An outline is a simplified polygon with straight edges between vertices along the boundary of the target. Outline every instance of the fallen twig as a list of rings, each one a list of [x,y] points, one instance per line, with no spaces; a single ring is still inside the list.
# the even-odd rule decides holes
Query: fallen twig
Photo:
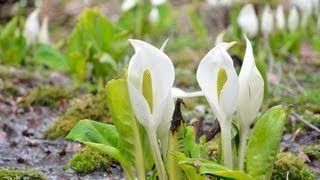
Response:
[[[293,110],[291,113],[292,117],[293,116],[299,121],[306,125],[317,132],[320,133],[320,129],[304,119],[299,115],[295,112]]]

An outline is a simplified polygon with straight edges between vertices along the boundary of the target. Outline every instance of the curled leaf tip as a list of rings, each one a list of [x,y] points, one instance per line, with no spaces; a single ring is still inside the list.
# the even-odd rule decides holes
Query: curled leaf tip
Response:
[[[295,106],[293,104],[289,104],[286,110],[285,109],[287,117],[291,114],[292,110],[292,108]]]

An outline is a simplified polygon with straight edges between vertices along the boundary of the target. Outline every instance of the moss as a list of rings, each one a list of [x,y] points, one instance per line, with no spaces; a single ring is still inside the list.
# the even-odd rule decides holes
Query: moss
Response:
[[[52,107],[57,107],[59,101],[65,99],[69,99],[74,96],[73,92],[62,87],[56,86],[46,86],[42,87],[37,87],[32,90],[24,99],[22,103],[23,107],[27,107],[31,105],[47,106]]]
[[[75,172],[80,173],[86,173],[84,174],[90,173],[97,170],[104,171],[105,171],[109,168],[112,163],[112,159],[106,154],[98,151],[93,148],[87,146],[84,150],[74,155],[69,162],[64,168],[67,169],[72,168]]]
[[[103,93],[99,93],[95,95],[89,94],[83,96],[79,99],[74,99],[71,103],[71,107],[67,110],[66,114],[63,115],[57,118],[54,123],[44,134],[45,138],[50,139],[55,139],[59,137],[65,137],[76,123],[83,119],[90,119],[106,123],[110,121],[110,115],[108,114],[108,110],[105,99],[105,95]]]
[[[273,169],[273,173],[271,179],[274,180],[283,180],[287,179],[287,172],[289,177],[289,179],[298,179],[311,180],[315,179],[314,175],[312,174],[305,164],[303,160],[296,156],[291,153],[286,152],[284,153],[279,153],[277,156],[275,164]]]
[[[293,99],[295,100],[294,101],[293,104],[295,104],[298,111],[300,112],[304,112],[305,108],[306,109],[315,113],[320,113],[320,108],[319,104],[320,98],[320,94],[318,89],[312,89],[308,91],[307,90],[306,94],[302,94]]]
[[[1,168],[0,171],[0,179],[8,180],[11,179],[31,180],[42,180],[46,179],[42,173],[37,170],[33,169],[11,169]]]
[[[12,83],[10,82],[5,82],[2,84],[0,84],[0,93],[5,96],[18,96],[20,93],[19,87],[18,87]]]
[[[302,151],[308,155],[313,158],[315,158],[320,161],[320,144],[311,144],[313,145],[303,146],[301,147]]]

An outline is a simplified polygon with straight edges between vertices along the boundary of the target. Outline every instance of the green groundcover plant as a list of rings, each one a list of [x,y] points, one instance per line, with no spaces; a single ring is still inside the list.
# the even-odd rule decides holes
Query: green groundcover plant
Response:
[[[86,119],[79,122],[68,134],[67,139],[78,141],[105,153],[117,160],[121,165],[128,179],[148,179],[204,179],[208,176],[226,179],[270,179],[285,123],[290,110],[284,110],[280,105],[271,108],[257,119],[257,115],[263,100],[264,82],[256,66],[250,41],[246,38],[247,45],[242,68],[238,77],[230,56],[226,51],[236,43],[220,43],[203,58],[198,67],[197,78],[200,87],[220,125],[221,129],[219,157],[211,157],[206,152],[206,143],[205,135],[196,140],[196,129],[192,126],[187,126],[182,119],[178,98],[176,108],[173,100],[180,95],[172,92],[174,80],[174,67],[170,59],[163,51],[166,43],[159,49],[145,42],[138,40],[129,40],[135,49],[135,53],[130,60],[126,77],[109,81],[105,89],[108,106],[112,116],[113,124],[105,124]],[[250,126],[256,121],[251,131]],[[232,117],[236,111],[236,118]],[[182,96],[187,97],[184,93]]]

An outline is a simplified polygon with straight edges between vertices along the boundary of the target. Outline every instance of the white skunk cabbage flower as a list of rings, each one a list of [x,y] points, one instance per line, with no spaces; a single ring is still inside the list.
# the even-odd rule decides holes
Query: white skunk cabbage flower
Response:
[[[124,0],[121,5],[121,10],[123,11],[127,11],[136,6],[137,2],[137,0]]]
[[[163,4],[167,2],[167,0],[151,0],[151,4],[154,6],[158,6]]]
[[[266,5],[264,8],[262,15],[261,24],[261,31],[264,36],[268,36],[271,32],[272,34],[273,28],[273,23],[274,25],[273,18],[273,14],[271,9],[269,5]]]
[[[281,30],[285,29],[286,24],[285,19],[285,17],[283,7],[284,6],[280,5],[277,8],[275,18],[276,16],[276,25],[279,30]]]
[[[252,4],[245,4],[247,5],[243,6],[239,14],[237,21],[238,24],[243,33],[247,35],[250,39],[251,38],[255,37],[258,33],[259,29],[259,25],[258,18],[255,12],[254,7]]]
[[[135,53],[131,59],[129,63],[128,70],[128,88],[133,110],[139,122],[144,126],[149,129],[156,130],[160,123],[162,115],[167,113],[166,108],[169,103],[173,103],[171,92],[171,88],[173,87],[174,77],[175,77],[174,68],[172,63],[168,56],[164,54],[161,50],[145,42],[138,40],[130,40],[130,42],[135,49]]]
[[[49,20],[47,16],[45,16],[42,21],[41,27],[40,30],[39,36],[38,38],[40,43],[46,44],[50,44],[50,41],[48,29],[48,22]]]
[[[256,66],[253,54],[252,46],[249,40],[245,36],[246,40],[246,50],[241,70],[239,76],[239,94],[237,111],[237,115],[240,127],[249,128],[254,121],[258,113],[262,103],[264,94],[264,81],[261,75]]]
[[[133,111],[137,119],[144,127],[148,135],[155,162],[160,179],[166,179],[166,174],[163,162],[161,156],[156,133],[161,133],[157,136],[161,139],[163,135],[162,132],[164,132],[168,135],[171,118],[174,110],[174,104],[171,92],[173,85],[175,76],[174,67],[171,61],[167,55],[163,53],[163,51],[145,42],[138,40],[129,40],[135,50],[135,53],[130,60],[128,68],[128,81],[127,81],[130,100],[131,102]],[[167,129],[159,128],[159,127],[167,126]]]
[[[290,32],[291,32],[295,31],[298,27],[299,23],[299,15],[298,11],[296,7],[292,7],[289,12],[288,19],[288,28]]]
[[[292,4],[299,8],[299,9],[301,13],[301,27],[306,27],[306,25],[307,25],[311,15],[312,15],[313,7],[314,4],[313,4],[312,0],[293,0]]]
[[[243,171],[245,152],[248,134],[249,132],[250,126],[255,120],[261,106],[263,100],[264,92],[264,81],[261,75],[256,66],[253,54],[252,46],[249,40],[245,36],[246,42],[246,49],[244,59],[241,70],[239,76],[239,91],[237,111],[236,113],[240,131],[240,136],[239,159],[239,169]]]
[[[175,98],[184,98],[195,97],[199,97],[204,96],[203,92],[201,91],[190,92],[186,92],[183,90],[179,88],[173,87],[171,91],[172,93],[172,97]]]
[[[149,15],[149,21],[153,24],[158,22],[160,18],[160,16],[159,11],[157,7],[153,7]]]
[[[39,11],[40,10],[36,9],[27,17],[25,24],[24,33],[24,37],[26,38],[26,42],[28,46],[32,45],[37,43],[38,37],[38,35],[40,31],[39,15]]]
[[[197,80],[208,102],[219,122],[221,127],[223,157],[224,165],[228,168],[232,169],[232,160],[231,133],[231,119],[236,110],[237,106],[238,94],[239,86],[238,77],[231,58],[226,50],[235,43],[221,43],[210,51],[207,54],[201,61],[198,68],[197,73]]]

